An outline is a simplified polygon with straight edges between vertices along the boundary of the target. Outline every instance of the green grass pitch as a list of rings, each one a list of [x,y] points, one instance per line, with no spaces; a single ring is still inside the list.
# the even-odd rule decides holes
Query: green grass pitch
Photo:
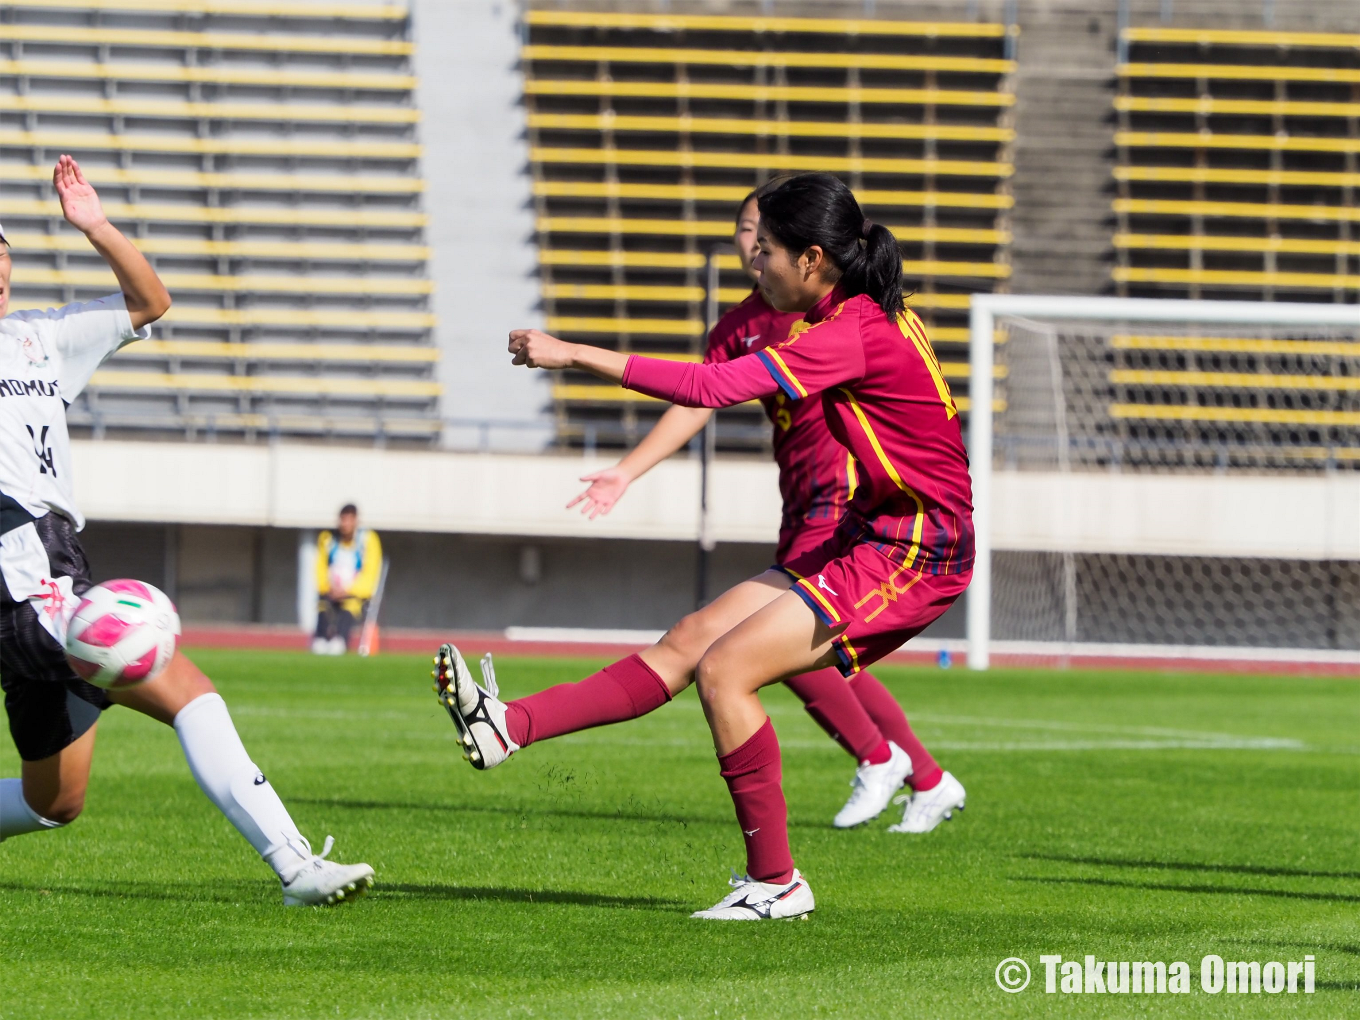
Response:
[[[741,841],[693,693],[646,719],[537,745],[492,774],[477,774],[458,757],[452,728],[428,689],[428,659],[404,656],[335,660],[280,653],[203,651],[195,656],[224,692],[246,742],[316,846],[333,832],[339,859],[372,862],[379,883],[367,899],[338,909],[283,910],[276,880],[194,787],[171,730],[118,709],[103,718],[86,815],[63,831],[19,837],[0,846],[0,1017],[629,1017],[1360,1016],[1360,686],[1349,680],[1000,671],[880,669],[938,755],[970,791],[965,815],[927,836],[892,836],[887,815],[859,831],[834,831],[829,821],[845,797],[852,766],[781,688],[764,696],[781,738],[794,853],[819,901],[808,922],[718,925],[687,918],[725,893],[729,866],[742,864]],[[1044,995],[1039,954],[1192,962],[1194,992],[1177,996]],[[1199,959],[1207,953],[1252,961],[1317,959],[1315,995],[1212,996],[1199,991]],[[593,662],[507,659],[498,664],[503,686],[514,695],[585,675]],[[993,970],[1011,955],[1029,961],[1036,980],[1019,995],[999,991]],[[17,775],[18,760],[5,740],[0,775]]]

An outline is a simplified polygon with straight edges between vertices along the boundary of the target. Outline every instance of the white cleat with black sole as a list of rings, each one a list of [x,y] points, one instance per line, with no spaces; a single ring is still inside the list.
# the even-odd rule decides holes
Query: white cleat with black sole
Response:
[[[479,661],[485,687],[475,683],[463,658],[455,646],[444,643],[435,656],[435,691],[440,702],[448,712],[457,730],[464,758],[479,770],[490,769],[502,763],[520,747],[509,738],[505,725],[506,705],[497,698],[498,691],[491,654],[486,655]]]
[[[346,865],[326,860],[334,844],[333,837],[327,836],[321,854],[312,854],[310,844],[301,838],[302,847],[295,847],[301,859],[297,866],[280,875],[285,907],[334,905],[356,899],[368,891],[374,880],[374,869],[366,863]]]
[[[758,882],[747,876],[739,876],[734,869],[730,881],[733,891],[713,907],[693,913],[690,917],[700,919],[747,921],[805,918],[816,907],[813,894],[799,871],[795,869],[790,882],[781,884]]]
[[[906,801],[906,805],[902,822],[889,827],[889,832],[914,833],[926,833],[938,826],[941,821],[952,819],[954,810],[963,811],[965,806],[966,792],[961,783],[948,772],[944,772],[939,783],[932,789],[897,798],[894,803]]]
[[[906,752],[893,742],[889,740],[890,758],[881,764],[860,764],[851,783],[852,793],[847,802],[834,818],[833,825],[838,828],[851,828],[865,823],[875,818],[884,811],[912,773],[912,764]]]

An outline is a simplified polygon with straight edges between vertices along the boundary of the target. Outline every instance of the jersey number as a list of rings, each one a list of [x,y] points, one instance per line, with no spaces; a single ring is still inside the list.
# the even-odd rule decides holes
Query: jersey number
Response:
[[[50,474],[55,478],[57,474],[54,463],[54,456],[51,448],[46,442],[50,426],[41,426],[41,433],[35,433],[33,426],[25,425],[33,444],[34,451],[40,465],[40,474]]]

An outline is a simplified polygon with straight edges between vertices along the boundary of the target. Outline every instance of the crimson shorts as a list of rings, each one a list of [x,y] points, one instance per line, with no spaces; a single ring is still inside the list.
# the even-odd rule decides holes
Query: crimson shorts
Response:
[[[899,648],[941,616],[968,586],[972,571],[950,574],[924,573],[894,562],[873,545],[857,539],[854,529],[840,529],[820,545],[784,560],[776,568],[795,580],[792,588],[824,623],[835,629],[850,624],[834,641],[840,672],[848,678]]]

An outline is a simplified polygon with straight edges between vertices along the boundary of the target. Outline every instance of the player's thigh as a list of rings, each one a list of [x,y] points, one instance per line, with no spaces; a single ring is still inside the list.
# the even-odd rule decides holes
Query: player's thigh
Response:
[[[165,669],[153,679],[142,684],[109,692],[110,701],[129,708],[172,726],[175,717],[181,709],[198,697],[216,691],[211,682],[182,652],[177,652]]]
[[[701,609],[688,615],[671,628],[657,644],[641,653],[641,659],[660,675],[674,693],[687,686],[699,661],[714,641],[744,620],[780,597],[789,587],[791,580],[781,572],[770,570],[738,584]]]
[[[96,722],[71,743],[55,753],[39,760],[22,762],[21,771],[24,798],[30,808],[40,816],[55,822],[68,823],[75,820],[83,809],[97,730]]]
[[[697,670],[701,698],[707,702],[726,693],[750,694],[762,687],[803,673],[833,665],[837,661],[832,643],[843,628],[832,628],[823,622],[797,594],[787,591],[743,620],[715,641],[702,657]]]

